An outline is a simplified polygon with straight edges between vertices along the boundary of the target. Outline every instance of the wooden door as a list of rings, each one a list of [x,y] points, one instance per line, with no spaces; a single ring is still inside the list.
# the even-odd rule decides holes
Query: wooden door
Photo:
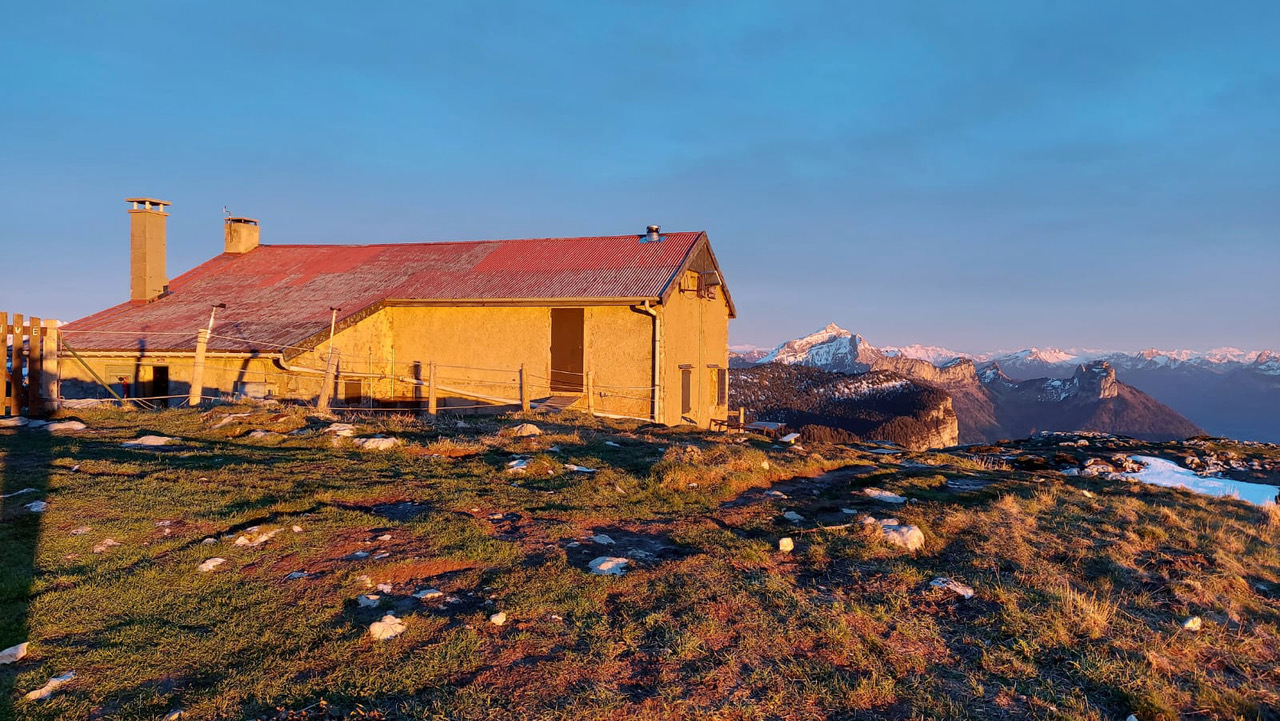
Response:
[[[584,359],[584,326],[585,322],[584,309],[580,308],[551,309],[551,356],[550,379],[552,393],[579,393],[583,391],[585,366]]]
[[[164,397],[170,395],[169,366],[152,366],[152,378],[151,382],[150,395],[157,397],[156,406],[168,408],[169,404],[169,399]]]

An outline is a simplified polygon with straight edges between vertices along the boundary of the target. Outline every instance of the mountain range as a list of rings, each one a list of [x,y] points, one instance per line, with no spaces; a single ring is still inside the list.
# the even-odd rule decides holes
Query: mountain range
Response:
[[[1203,433],[1200,427],[1166,404],[1120,377],[1117,372],[1143,366],[1123,356],[1089,358],[1063,351],[1034,351],[975,358],[932,347],[875,348],[860,336],[831,323],[819,331],[782,344],[769,351],[736,348],[730,365],[742,369],[774,364],[804,366],[842,374],[859,374],[884,370],[911,381],[946,392],[952,400],[961,443],[990,442],[1001,438],[1024,437],[1041,430],[1095,430],[1150,440],[1178,439]],[[1269,353],[1240,354],[1216,362],[1259,365],[1265,373],[1275,358]],[[1054,373],[1031,378],[1036,362],[1053,367]],[[1215,361],[1189,356],[1173,364]]]

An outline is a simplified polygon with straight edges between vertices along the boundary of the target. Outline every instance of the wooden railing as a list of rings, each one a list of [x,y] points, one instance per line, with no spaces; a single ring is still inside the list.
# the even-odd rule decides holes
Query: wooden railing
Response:
[[[23,315],[0,312],[0,338],[4,363],[2,368],[4,377],[3,391],[0,395],[0,415],[22,415],[39,416],[52,409],[58,396],[58,321],[34,318],[24,319]]]

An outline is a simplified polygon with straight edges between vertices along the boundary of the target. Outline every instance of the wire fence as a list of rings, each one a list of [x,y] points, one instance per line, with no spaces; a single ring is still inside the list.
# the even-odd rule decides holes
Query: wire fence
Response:
[[[657,404],[658,387],[651,385],[598,383],[592,370],[562,370],[545,365],[536,370],[426,361],[422,359],[343,352],[325,343],[307,347],[214,332],[66,330],[73,344],[77,333],[116,336],[183,338],[182,346],[199,344],[201,334],[212,342],[202,363],[227,386],[226,375],[234,373],[231,392],[216,396],[198,395],[199,400],[217,400],[246,395],[250,383],[276,390],[268,395],[310,405],[309,398],[325,398],[324,387],[332,383],[328,408],[349,410],[404,412],[403,404],[427,406],[428,412],[471,411],[512,407],[533,409],[544,405],[580,410],[598,415],[652,420]],[[185,406],[197,395],[151,395],[131,398],[114,398],[109,401],[139,405]],[[221,354],[247,352],[271,349],[254,364]],[[154,350],[155,357],[192,352],[184,350]],[[113,396],[109,381],[97,380]],[[329,362],[331,351],[335,360],[332,369]],[[93,370],[77,357],[86,370]]]

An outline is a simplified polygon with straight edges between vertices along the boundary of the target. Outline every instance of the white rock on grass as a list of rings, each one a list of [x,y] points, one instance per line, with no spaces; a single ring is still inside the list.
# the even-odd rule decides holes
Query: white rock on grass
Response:
[[[1181,627],[1190,631],[1197,632],[1202,630],[1203,622],[1200,616],[1191,616],[1184,620]]]
[[[24,642],[0,651],[0,665],[4,665],[14,663],[26,656],[29,643]]]
[[[779,550],[784,553],[791,553],[794,549],[794,542],[792,538],[788,537],[785,537],[780,539],[778,544]]]
[[[397,438],[383,437],[366,438],[354,439],[353,442],[356,446],[364,450],[388,450],[402,445],[403,441]]]
[[[200,572],[210,572],[226,562],[226,559],[218,557],[211,558],[203,562],[198,568]]]
[[[155,447],[168,445],[177,441],[177,439],[170,437],[154,435],[147,435],[130,441],[126,441],[121,444],[124,447],[134,448],[135,447]]]
[[[347,423],[333,423],[324,429],[326,433],[330,433],[342,437],[349,437],[354,436],[356,430],[354,425]]]
[[[234,545],[242,547],[255,547],[263,544],[270,540],[280,533],[283,529],[275,529],[268,532],[261,532],[243,535],[239,537],[235,540]]]
[[[803,516],[794,511],[788,511],[783,514],[784,518],[789,521],[795,523],[799,523],[805,520]]]
[[[517,437],[528,437],[541,435],[542,431],[535,425],[530,423],[521,423],[513,428],[513,435]]]
[[[937,588],[946,589],[966,599],[972,598],[974,591],[971,587],[948,577],[939,577],[930,582],[930,587]]]
[[[36,492],[36,489],[28,487],[20,490],[5,494],[0,494],[0,499],[2,499],[24,494]]]
[[[44,426],[44,430],[51,432],[72,432],[86,430],[87,426],[83,422],[72,420],[51,422]]]
[[[592,541],[598,544],[605,545],[614,545],[615,541],[609,536],[605,534],[598,534],[591,537]]]
[[[862,493],[872,499],[888,503],[899,504],[905,503],[907,499],[900,495],[895,494],[879,488],[871,487],[863,489]]]
[[[505,624],[507,620],[507,614],[504,612],[499,612],[489,616],[489,622],[500,627]]]
[[[28,425],[30,421],[27,418],[19,416],[14,417],[0,418],[0,428],[8,428],[23,427]]]
[[[587,474],[596,473],[597,469],[581,466],[574,464],[565,464],[565,469],[572,472],[587,473]]]
[[[70,671],[61,675],[50,678],[46,684],[40,688],[27,693],[24,697],[28,700],[43,700],[47,699],[55,693],[58,688],[75,678],[75,671]]]
[[[889,543],[900,547],[908,551],[916,551],[923,547],[925,539],[921,530],[913,525],[900,525],[886,524],[881,526],[884,540]]]
[[[443,592],[434,588],[426,588],[415,592],[412,595],[422,601],[427,601],[440,599],[444,596]]]
[[[104,553],[111,548],[122,545],[120,542],[118,542],[111,538],[107,538],[91,547],[94,554],[99,554]]]
[[[380,605],[382,596],[375,594],[362,594],[357,597],[357,602],[360,607],[375,607]]]
[[[252,413],[237,413],[235,414],[229,414],[221,418],[218,422],[211,426],[211,429],[219,429],[231,423],[240,418],[248,417]]]
[[[623,558],[602,556],[592,560],[589,564],[592,573],[596,575],[623,575],[626,571],[626,566],[630,563],[629,559]]]
[[[27,510],[33,513],[40,513],[46,510],[48,506],[47,502],[43,501],[33,501],[35,502],[28,503],[24,506]]]
[[[266,439],[283,438],[282,434],[267,430],[261,429],[256,429],[247,434],[246,437],[250,439]]]
[[[399,635],[405,631],[407,627],[403,621],[392,614],[387,614],[379,621],[375,622],[370,625],[369,630],[371,635],[376,640],[385,640],[393,638]]]
[[[27,429],[41,429],[50,423],[44,420],[33,420],[28,421],[26,425]]]

